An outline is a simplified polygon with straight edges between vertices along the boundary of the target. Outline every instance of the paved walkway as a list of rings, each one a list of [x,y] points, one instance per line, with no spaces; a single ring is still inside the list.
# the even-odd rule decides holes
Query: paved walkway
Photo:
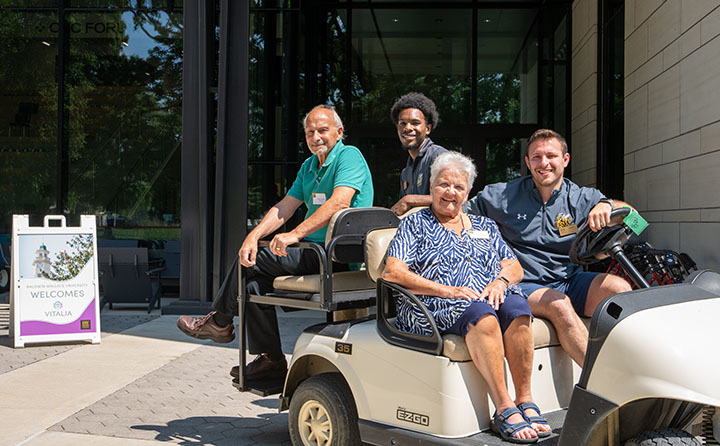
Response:
[[[228,372],[237,362],[238,355],[235,343],[221,344],[189,338],[178,331],[175,325],[176,316],[147,315],[140,311],[106,311],[101,312],[102,342],[97,345],[86,344],[41,346],[29,346],[23,349],[13,349],[5,327],[0,326],[0,445],[108,445],[112,446],[165,444],[198,445],[290,445],[286,413],[277,413],[277,396],[262,398],[253,394],[238,392],[232,385]],[[289,354],[298,335],[304,327],[324,320],[324,314],[313,312],[279,313],[284,350]]]

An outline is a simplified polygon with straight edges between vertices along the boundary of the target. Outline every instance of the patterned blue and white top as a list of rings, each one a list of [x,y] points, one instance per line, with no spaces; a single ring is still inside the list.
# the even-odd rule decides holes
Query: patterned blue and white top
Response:
[[[449,286],[466,286],[480,293],[492,281],[500,274],[500,260],[517,258],[502,238],[494,221],[483,216],[470,215],[471,229],[462,229],[462,237],[441,225],[429,209],[423,209],[402,219],[398,227],[396,235],[389,245],[388,256],[397,258],[407,264],[410,271],[430,280]],[[422,295],[418,298],[424,303],[436,322],[437,326],[441,333],[450,329],[472,301],[460,299],[451,299]],[[400,297],[397,302],[397,328],[405,332],[429,335],[431,332],[429,322],[425,319],[420,310],[404,298]],[[506,292],[522,293],[518,286],[510,286]]]

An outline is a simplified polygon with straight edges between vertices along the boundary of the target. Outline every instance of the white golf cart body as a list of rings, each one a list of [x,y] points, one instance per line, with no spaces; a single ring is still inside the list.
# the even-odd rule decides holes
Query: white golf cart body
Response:
[[[553,427],[555,434],[537,444],[584,445],[618,445],[644,431],[690,428],[704,409],[720,407],[720,359],[712,342],[720,338],[720,275],[703,271],[689,278],[690,283],[634,291],[613,296],[598,307],[590,324],[590,340],[583,373],[561,349],[554,328],[546,321],[536,317],[533,323],[535,346],[532,379],[533,396]],[[381,229],[369,233],[363,243],[368,276],[377,283],[377,316],[317,325],[307,328],[297,340],[280,399],[280,410],[288,409],[305,381],[314,376],[330,374],[353,395],[346,404],[354,404],[362,442],[378,445],[463,444],[483,445],[506,444],[488,432],[494,408],[485,382],[471,361],[462,338],[435,334],[431,338],[403,333],[394,328],[393,309],[396,296],[409,292],[380,280],[386,249],[395,229]],[[238,386],[242,390],[254,390],[243,377]],[[705,423],[720,425],[719,409],[717,414]],[[506,367],[508,386],[512,393],[511,377]],[[258,296],[245,296],[253,301],[263,302]],[[720,438],[720,430],[716,426],[714,435]],[[244,351],[241,347],[241,365],[244,361]]]
[[[374,319],[358,323],[348,323],[344,333],[305,331],[297,341],[284,392],[282,407],[287,407],[297,384],[311,375],[329,372],[338,372],[343,376],[352,392],[357,409],[363,441],[375,444],[387,444],[367,437],[387,436],[380,431],[392,426],[446,438],[461,438],[471,436],[489,428],[489,420],[495,410],[488,396],[487,385],[469,358],[461,355],[456,361],[442,355],[433,355],[391,345],[380,337]],[[536,393],[536,400],[541,407],[556,411],[569,405],[574,383],[579,379],[579,370],[557,345],[537,349],[534,361],[533,388],[539,390],[542,386],[549,391]],[[338,353],[339,349],[352,353]]]

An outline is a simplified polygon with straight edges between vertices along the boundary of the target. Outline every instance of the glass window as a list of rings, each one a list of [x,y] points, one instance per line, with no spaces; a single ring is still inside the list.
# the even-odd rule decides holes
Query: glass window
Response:
[[[0,7],[12,7],[31,8],[36,7],[57,8],[57,0],[0,0]]]
[[[278,202],[284,197],[294,181],[295,174],[289,175],[287,173],[288,167],[280,164],[255,164],[248,167],[248,213],[249,225],[253,226],[257,224],[268,209],[268,207]],[[295,170],[293,165],[291,170]],[[263,204],[270,204],[266,206]]]
[[[568,97],[567,99],[568,71],[567,9],[558,7],[552,7],[545,10],[543,23],[541,29],[540,38],[542,49],[541,71],[542,75],[542,102],[541,125],[546,128],[551,128],[568,138],[569,114],[567,109]]]
[[[302,35],[299,29],[298,13],[294,11],[252,11],[250,15],[250,32],[248,76],[249,82],[248,201],[248,230],[257,224],[264,213],[284,196],[292,184],[300,165],[310,154],[306,148],[301,119],[307,111],[300,101],[303,96],[305,79],[300,70],[302,65],[300,53]],[[301,221],[305,213],[301,209],[292,221],[286,223],[286,227],[293,227]]]
[[[146,9],[155,8],[159,9],[164,8],[173,8],[176,4],[180,6],[182,5],[182,0],[70,0],[70,7],[87,8],[133,8]]]
[[[387,137],[365,137],[361,136],[353,138],[348,137],[348,143],[355,145],[361,150],[370,167],[373,179],[374,193],[374,202],[375,206],[390,207],[399,199],[400,185],[400,172],[405,166],[408,155],[406,150],[402,149],[392,126],[388,125]]]
[[[277,160],[302,162],[305,158],[304,141],[301,122],[305,112],[299,103],[303,88],[297,65],[299,47],[298,40],[294,37],[298,34],[297,14],[293,12],[253,12],[250,16],[249,75],[249,160]]]
[[[522,176],[521,167],[523,162],[522,151],[522,140],[518,138],[488,138],[485,149],[486,157],[486,184],[509,181]]]
[[[135,6],[136,0],[70,0],[70,7],[97,8],[130,8]]]
[[[478,184],[487,177],[488,181],[505,181],[519,175],[522,165],[520,138],[528,137],[540,122],[567,121],[567,72],[567,23],[568,5],[530,8],[527,2],[498,9],[477,1],[476,8],[458,2],[401,8],[389,3],[377,8],[366,2],[301,2],[299,11],[287,11],[284,0],[255,0],[251,3],[249,164],[251,171],[250,215],[257,219],[278,197],[266,194],[293,180],[298,165],[309,156],[302,134],[301,118],[311,106],[325,102],[335,105],[346,126],[347,143],[360,147],[373,173],[376,206],[391,206],[398,198],[400,172],[407,160],[407,153],[401,148],[388,113],[396,98],[410,91],[421,91],[436,102],[441,124],[432,131],[433,140],[444,147],[466,153],[477,161],[479,172]],[[547,52],[540,52],[541,42],[547,43]]]
[[[301,0],[250,0],[250,8],[256,8],[261,9],[265,8],[269,9],[282,8],[288,9],[289,8],[298,8]]]
[[[49,12],[32,12],[0,11],[0,70],[0,161],[0,232],[9,233],[11,229],[11,215],[15,213],[39,214],[58,213],[54,208],[56,200],[57,124],[57,106],[58,92],[56,76],[58,69],[57,15]]]
[[[180,218],[180,157],[182,109],[182,16],[175,14],[146,11],[119,11],[96,13],[71,13],[67,19],[70,32],[69,56],[66,67],[67,103],[67,145],[69,172],[66,206],[70,214],[91,213],[99,216],[101,226],[113,227],[115,237],[122,238],[122,227],[149,227],[172,228],[164,238],[177,238]]]
[[[513,9],[483,9],[478,11],[477,94],[478,122],[483,124],[498,123],[537,123],[537,61],[536,29],[535,22],[539,10]]]
[[[408,92],[415,91],[423,93],[435,101],[441,113],[441,120],[460,123],[469,122],[472,97],[471,91],[472,53],[472,17],[466,9],[376,9],[366,10],[352,9],[352,122],[375,123],[389,123],[389,110],[395,99]],[[340,16],[346,22],[348,12],[341,11]]]

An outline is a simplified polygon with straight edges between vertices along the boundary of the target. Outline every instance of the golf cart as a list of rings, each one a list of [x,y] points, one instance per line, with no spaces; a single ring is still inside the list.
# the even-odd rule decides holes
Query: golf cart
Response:
[[[240,390],[263,394],[281,393],[279,410],[289,410],[289,428],[293,445],[506,445],[499,437],[489,433],[491,415],[495,409],[488,395],[487,385],[473,364],[461,336],[440,335],[430,315],[426,313],[434,332],[429,337],[401,332],[395,327],[395,300],[401,296],[423,308],[416,296],[399,286],[380,279],[388,245],[398,224],[381,208],[343,210],[330,222],[326,247],[301,245],[317,252],[322,264],[320,275],[278,278],[275,292],[265,296],[247,295],[240,272],[240,376],[234,384]],[[694,272],[683,284],[651,288],[623,254],[622,247],[631,235],[637,215],[626,207],[612,212],[612,224],[595,234],[585,227],[578,235],[570,254],[577,263],[591,263],[609,254],[622,265],[641,289],[609,297],[596,310],[589,325],[590,337],[584,369],[580,370],[563,351],[552,326],[540,317],[533,322],[535,353],[533,362],[532,393],[553,428],[553,435],[537,442],[563,446],[594,445],[701,445],[692,433],[720,441],[720,357],[709,348],[720,332],[715,315],[720,314],[720,275],[709,271]],[[277,380],[250,380],[245,375],[244,302],[268,303],[291,308],[312,308],[328,312],[328,322],[308,327],[297,340],[287,375]],[[350,264],[362,253],[367,271],[356,271],[356,285],[343,284],[345,273],[332,274],[332,259]],[[376,302],[377,315],[346,320],[336,310],[365,308]],[[362,284],[358,273],[366,274],[374,284]],[[352,254],[338,255],[346,247]]]

